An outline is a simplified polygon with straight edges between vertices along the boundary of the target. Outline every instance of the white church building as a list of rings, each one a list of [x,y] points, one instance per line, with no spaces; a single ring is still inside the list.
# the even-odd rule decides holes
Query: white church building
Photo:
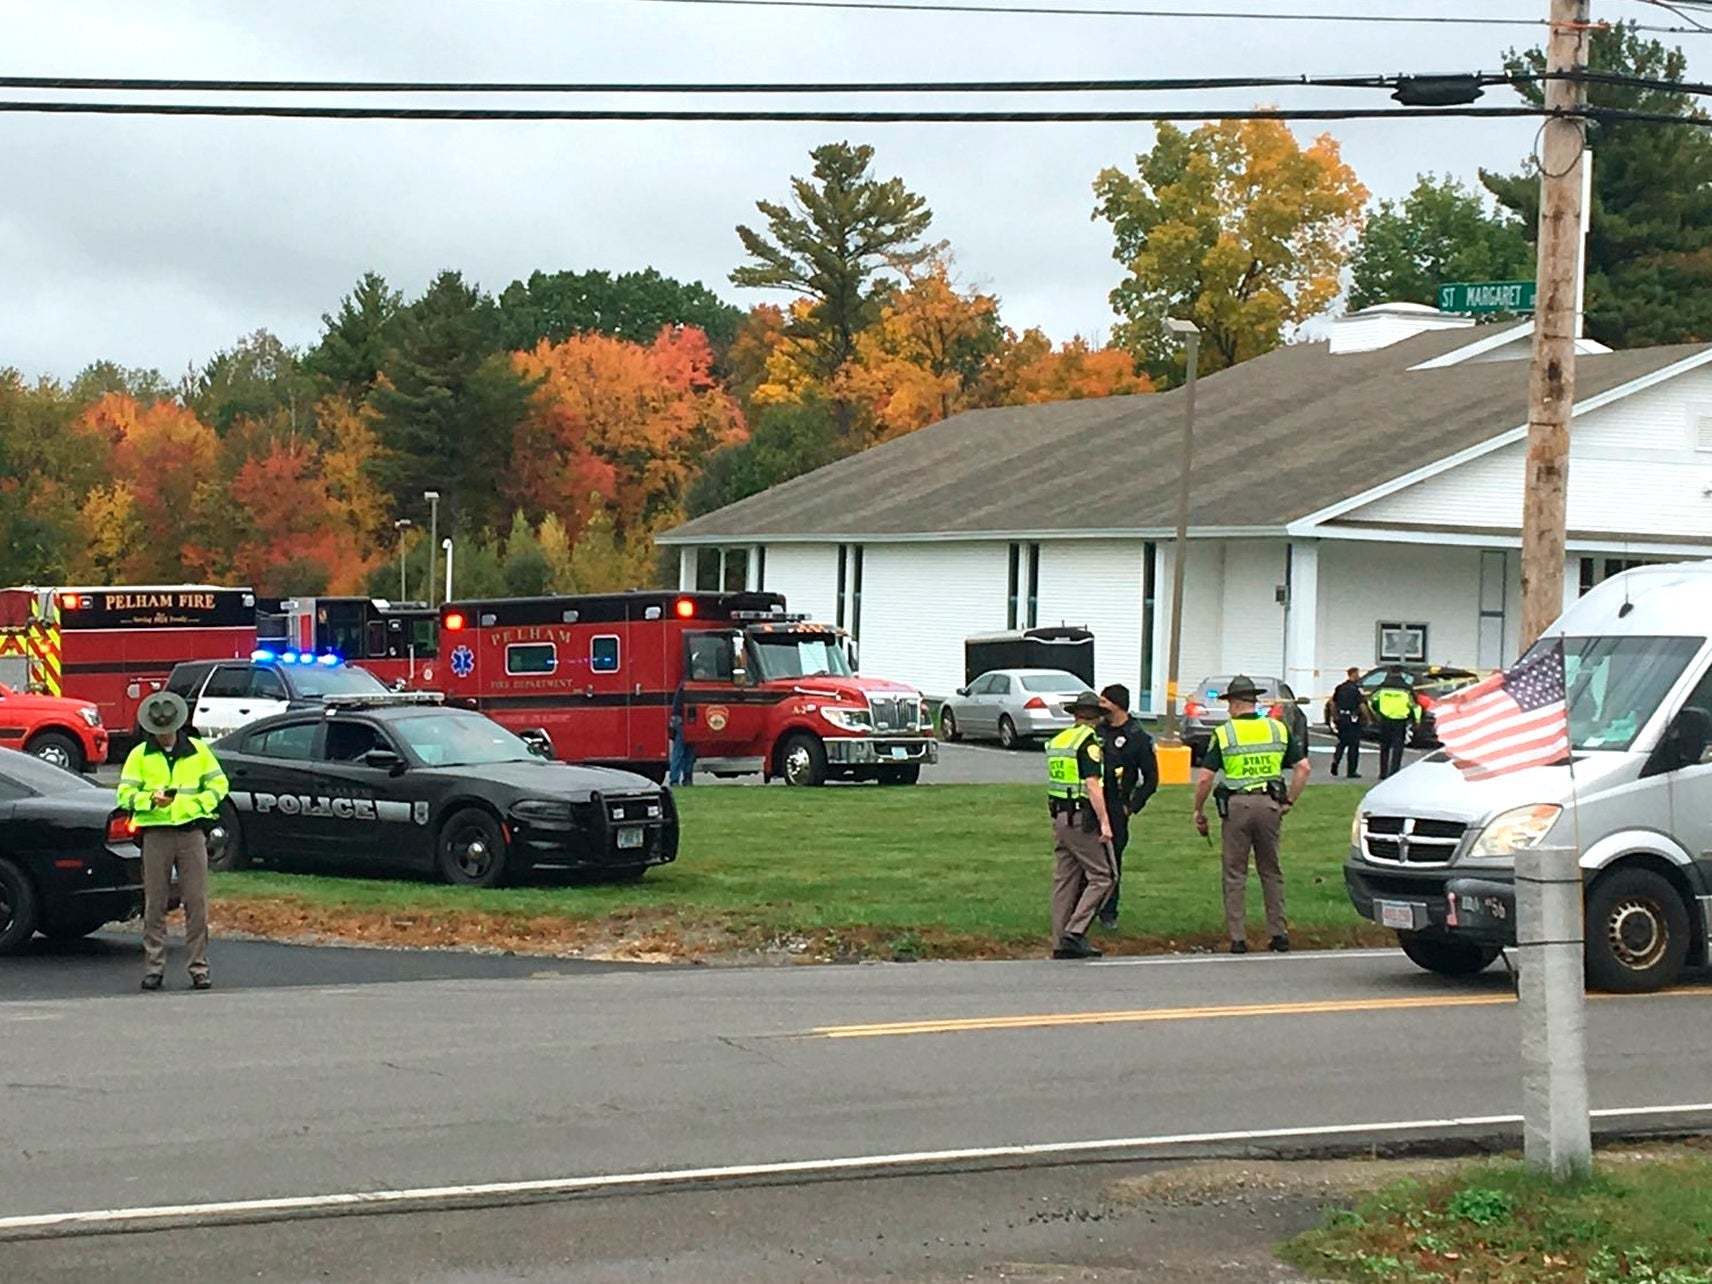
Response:
[[[1206,676],[1236,672],[1282,676],[1302,695],[1324,695],[1347,668],[1401,659],[1490,668],[1515,658],[1520,622],[1519,556],[1531,324],[1481,326],[1416,305],[1390,303],[1337,320],[1328,341],[1288,346],[1199,381],[1181,658],[1183,690]],[[760,588],[785,594],[789,608],[845,627],[858,641],[862,668],[944,697],[964,682],[963,639],[1035,625],[1084,625],[1095,633],[1096,680],[1129,684],[1140,707],[1163,707],[1183,392],[969,411],[688,522],[659,538],[680,550],[680,588]],[[1617,351],[1582,340],[1572,434],[1566,599],[1636,561],[1712,557],[1712,344]]]

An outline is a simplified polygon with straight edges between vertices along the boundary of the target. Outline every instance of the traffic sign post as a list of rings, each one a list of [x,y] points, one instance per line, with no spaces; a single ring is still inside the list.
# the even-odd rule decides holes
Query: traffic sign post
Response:
[[[1532,281],[1504,281],[1449,283],[1437,286],[1437,307],[1441,312],[1482,314],[1499,312],[1516,313],[1531,312],[1535,309],[1536,283]]]

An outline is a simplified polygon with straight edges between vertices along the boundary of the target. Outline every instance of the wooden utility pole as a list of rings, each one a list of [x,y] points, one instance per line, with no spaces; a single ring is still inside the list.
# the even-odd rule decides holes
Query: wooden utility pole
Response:
[[[1534,343],[1530,383],[1530,410],[1525,477],[1521,564],[1523,650],[1527,649],[1563,611],[1570,425],[1574,393],[1583,190],[1582,168],[1586,160],[1585,122],[1578,118],[1547,118],[1540,143],[1541,182]],[[1546,69],[1553,74],[1586,70],[1589,39],[1589,0],[1550,0],[1550,29]],[[1585,84],[1548,78],[1544,90],[1547,110],[1571,112],[1586,105]]]

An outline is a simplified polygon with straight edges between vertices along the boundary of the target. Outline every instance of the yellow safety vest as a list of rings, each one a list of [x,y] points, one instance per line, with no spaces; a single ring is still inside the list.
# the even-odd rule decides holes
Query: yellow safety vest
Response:
[[[151,739],[133,747],[123,766],[117,792],[117,808],[131,813],[138,828],[184,826],[212,818],[228,792],[228,781],[215,756],[199,738],[186,736],[191,751],[171,760]],[[152,802],[154,793],[169,790],[177,791],[165,808],[156,809]]]
[[[1410,718],[1412,714],[1418,716],[1418,708],[1412,692],[1407,688],[1396,686],[1382,686],[1376,692],[1373,703],[1378,716],[1385,719],[1401,721]]]
[[[1283,762],[1288,745],[1289,731],[1281,721],[1268,717],[1233,717],[1215,729],[1214,736],[1220,750],[1224,780],[1227,788],[1236,793],[1261,792],[1271,783],[1283,781]]]
[[[1049,798],[1062,801],[1077,801],[1086,797],[1087,793],[1078,765],[1078,756],[1084,745],[1098,734],[1094,728],[1081,722],[1053,737],[1047,744],[1045,753],[1049,785],[1048,790]]]

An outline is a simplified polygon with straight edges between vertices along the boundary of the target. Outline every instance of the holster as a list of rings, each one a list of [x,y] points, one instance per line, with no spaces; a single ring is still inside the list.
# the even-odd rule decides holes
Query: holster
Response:
[[[1216,811],[1221,820],[1229,818],[1229,801],[1233,791],[1221,784],[1213,790],[1213,799]]]
[[[1268,781],[1266,788],[1266,794],[1281,805],[1288,801],[1288,790],[1286,784],[1280,780]]]
[[[1084,833],[1091,834],[1098,834],[1100,829],[1098,819],[1090,803],[1084,801],[1080,806],[1080,824]]]

